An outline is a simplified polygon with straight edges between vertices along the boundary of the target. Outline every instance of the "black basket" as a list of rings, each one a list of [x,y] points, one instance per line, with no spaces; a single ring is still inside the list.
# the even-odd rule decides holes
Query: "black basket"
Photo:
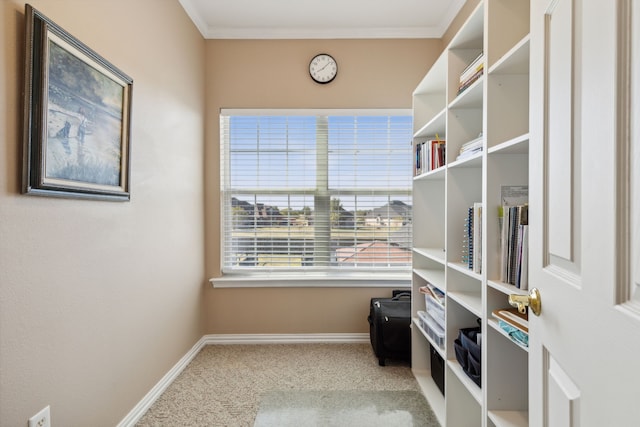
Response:
[[[481,331],[481,327],[474,327],[472,328],[464,328],[459,330],[458,338],[454,340],[454,346],[456,358],[459,363],[468,377],[472,380],[479,386],[481,386],[481,346],[477,342],[477,338]]]
[[[435,383],[444,396],[445,393],[444,385],[445,387],[444,378],[445,366],[443,358],[439,354],[435,348],[430,344],[430,359],[431,375]]]

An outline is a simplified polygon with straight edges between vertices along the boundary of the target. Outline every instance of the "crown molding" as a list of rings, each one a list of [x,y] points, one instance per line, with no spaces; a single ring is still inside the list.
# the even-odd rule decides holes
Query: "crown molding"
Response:
[[[466,0],[452,0],[439,25],[435,26],[413,27],[325,27],[321,28],[293,27],[225,27],[210,26],[206,23],[197,9],[193,0],[178,0],[184,10],[205,39],[406,39],[441,38],[464,4]]]

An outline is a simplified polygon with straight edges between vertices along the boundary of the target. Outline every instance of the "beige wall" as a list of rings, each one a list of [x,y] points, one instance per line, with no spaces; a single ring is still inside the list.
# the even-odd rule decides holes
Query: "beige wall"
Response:
[[[202,293],[205,288],[203,249],[203,182],[204,40],[176,0],[29,0],[36,8],[134,78],[132,128],[132,200],[128,203],[46,198],[20,195],[22,81],[24,34],[24,1],[6,0],[0,1],[0,426],[26,426],[27,419],[46,405],[51,405],[53,426],[111,426],[117,424],[195,343],[202,335]]]
[[[442,35],[443,48],[447,46],[471,14],[476,8],[480,2],[480,0],[467,0],[463,7],[451,23],[443,36]]]
[[[443,49],[440,40],[423,40],[207,40],[206,45],[207,89],[207,124],[205,158],[210,167],[206,168],[206,273],[209,278],[220,276],[219,189],[219,138],[218,113],[221,108],[411,108],[413,90]],[[360,333],[368,331],[367,315],[370,297],[390,294],[389,289],[355,288],[287,288],[217,289],[208,288],[204,294],[207,307],[205,333]],[[339,71],[336,80],[327,85],[314,84],[308,74],[308,63],[313,56],[321,52],[331,53],[338,62]]]

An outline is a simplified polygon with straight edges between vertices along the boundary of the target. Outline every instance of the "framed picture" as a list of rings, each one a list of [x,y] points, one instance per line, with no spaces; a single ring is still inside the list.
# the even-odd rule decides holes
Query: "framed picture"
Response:
[[[133,80],[128,76],[28,4],[25,9],[26,33],[25,86],[23,193],[39,195],[104,199],[130,201],[130,118]]]

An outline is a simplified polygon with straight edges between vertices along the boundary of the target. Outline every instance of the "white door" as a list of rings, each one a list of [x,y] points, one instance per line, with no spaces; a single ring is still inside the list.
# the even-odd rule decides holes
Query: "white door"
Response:
[[[530,286],[539,289],[542,305],[540,316],[530,314],[529,387],[529,426],[578,426],[617,427],[640,426],[640,225],[640,155],[640,75],[639,0],[531,0],[530,221]]]

